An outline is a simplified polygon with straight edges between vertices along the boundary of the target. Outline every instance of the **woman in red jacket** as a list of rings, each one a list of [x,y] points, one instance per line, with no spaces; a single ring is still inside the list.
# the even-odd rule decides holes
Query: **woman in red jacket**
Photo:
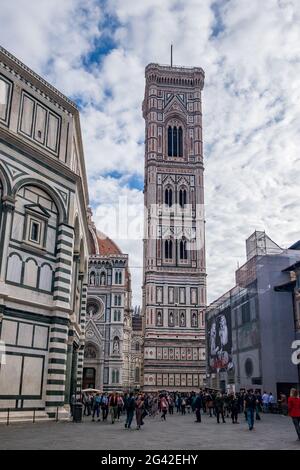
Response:
[[[300,439],[300,398],[299,398],[297,390],[293,387],[290,392],[290,396],[288,399],[288,413],[291,418],[292,418],[298,437],[299,441]]]

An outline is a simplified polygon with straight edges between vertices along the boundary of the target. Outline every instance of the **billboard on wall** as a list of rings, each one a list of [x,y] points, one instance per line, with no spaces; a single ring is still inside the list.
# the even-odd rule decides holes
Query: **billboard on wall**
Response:
[[[210,318],[207,323],[207,334],[208,346],[207,350],[208,370],[209,373],[214,373],[218,371],[227,371],[233,369],[232,354],[232,341],[231,318],[231,308],[227,307],[216,315]]]

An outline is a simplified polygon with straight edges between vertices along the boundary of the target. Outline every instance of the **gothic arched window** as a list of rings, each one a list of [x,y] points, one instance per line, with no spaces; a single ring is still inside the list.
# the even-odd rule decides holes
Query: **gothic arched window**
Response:
[[[175,125],[172,127],[173,126],[168,126],[168,156],[173,157],[171,156],[178,157],[176,156],[182,157],[183,155],[183,131],[182,126]]]
[[[178,157],[178,128],[174,126],[173,129],[173,139],[172,156]]]
[[[119,322],[121,321],[121,311],[119,310],[115,310],[114,313],[114,321]]]
[[[183,133],[181,125],[178,130],[178,156],[181,157],[183,156]]]
[[[140,344],[137,342],[135,345],[135,351],[139,351],[140,349]]]
[[[186,189],[182,188],[179,191],[179,203],[180,207],[184,208],[187,203],[187,193]]]
[[[140,378],[140,371],[139,367],[136,367],[135,370],[135,382],[139,382]]]
[[[166,188],[165,193],[165,203],[168,207],[172,207],[173,199],[173,193],[171,188]]]
[[[112,382],[113,384],[118,383],[119,383],[119,377],[120,379],[119,370],[117,369],[113,369],[112,372]]]
[[[181,240],[180,243],[180,259],[182,260],[186,260],[188,259],[187,246],[187,242],[185,240]]]
[[[165,258],[168,259],[172,259],[173,257],[173,244],[172,240],[165,240]]]
[[[172,150],[172,145],[173,139],[172,132],[172,128],[170,125],[168,128],[168,156],[172,156],[173,155]]]

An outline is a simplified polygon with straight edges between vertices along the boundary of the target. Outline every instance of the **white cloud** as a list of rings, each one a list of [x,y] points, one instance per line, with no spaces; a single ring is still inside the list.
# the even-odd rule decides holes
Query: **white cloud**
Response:
[[[265,229],[274,240],[285,247],[299,237],[298,185],[300,173],[300,108],[300,30],[298,26],[300,17],[300,4],[298,0],[251,0],[188,0],[142,0],[110,0],[106,3],[95,0],[63,0],[43,0],[27,2],[12,0],[1,5],[0,26],[0,42],[8,49],[69,95],[82,101],[82,125],[91,196],[97,224],[112,227],[110,219],[99,215],[101,209],[121,195],[128,197],[135,207],[143,203],[143,192],[129,187],[129,176],[135,174],[142,179],[144,164],[144,125],[141,109],[144,87],[144,67],[149,62],[169,63],[170,44],[174,43],[174,64],[202,66],[206,73],[206,83],[203,94],[203,106],[205,157],[205,181],[207,258],[209,298],[213,300],[233,285],[236,264],[245,260],[244,240],[254,229]],[[116,44],[105,56],[86,68],[84,59],[102,40],[104,33]],[[120,240],[121,248],[129,251],[132,266],[142,266],[142,242]],[[136,303],[140,295],[141,269],[137,267],[133,280]],[[115,170],[123,176],[119,179],[104,175]],[[114,28],[106,23],[108,13],[114,18]]]

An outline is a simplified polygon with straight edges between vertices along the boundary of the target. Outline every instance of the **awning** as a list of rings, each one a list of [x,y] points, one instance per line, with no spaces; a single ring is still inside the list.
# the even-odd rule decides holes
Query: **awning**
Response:
[[[292,265],[288,267],[283,270],[282,271],[282,272],[286,272],[293,271],[297,269],[300,269],[300,261],[298,261]]]
[[[288,282],[274,287],[274,290],[277,292],[293,292],[296,286],[296,281],[290,281]]]

